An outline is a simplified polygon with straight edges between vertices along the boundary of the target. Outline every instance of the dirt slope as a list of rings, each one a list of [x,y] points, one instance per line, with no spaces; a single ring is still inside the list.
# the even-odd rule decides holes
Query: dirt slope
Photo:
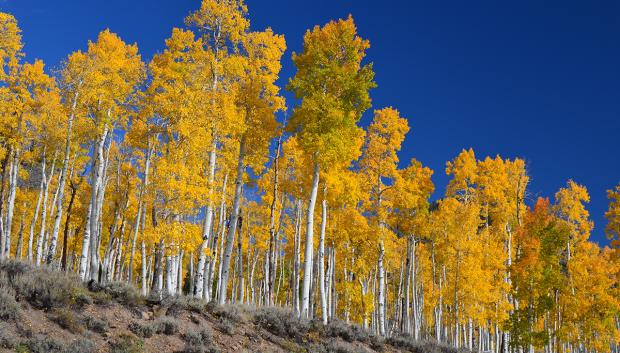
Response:
[[[429,342],[417,342],[401,337],[384,340],[357,327],[336,321],[325,326],[317,322],[297,319],[291,311],[280,308],[255,308],[239,305],[220,306],[185,297],[150,300],[140,297],[133,287],[119,283],[84,286],[74,276],[45,269],[37,269],[18,262],[2,262],[0,266],[0,352],[63,353],[137,353],[268,352],[382,352],[455,353],[454,349]]]

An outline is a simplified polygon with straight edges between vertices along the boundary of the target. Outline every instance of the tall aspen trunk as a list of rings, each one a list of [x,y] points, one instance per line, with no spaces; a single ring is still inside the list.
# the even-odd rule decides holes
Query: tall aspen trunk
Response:
[[[144,240],[141,243],[141,292],[142,296],[146,296],[147,294],[148,289],[147,280],[147,263],[146,246]]]
[[[244,293],[244,288],[243,265],[243,260],[242,243],[243,231],[242,222],[243,218],[239,216],[238,221],[239,229],[237,239],[237,259],[235,267],[236,267],[237,285],[237,291],[236,302],[243,305]],[[233,291],[233,298],[235,294]]]
[[[19,159],[20,155],[20,149],[15,149],[12,156],[11,165],[9,176],[9,191],[7,199],[7,210],[5,228],[3,233],[4,246],[0,248],[0,258],[9,257],[10,253],[11,244],[12,222],[13,218],[16,193],[18,178],[18,173],[20,165]]]
[[[18,232],[18,242],[16,246],[15,258],[19,260],[22,258],[23,246],[23,232],[24,228],[25,214],[22,213],[20,224]]]
[[[45,192],[46,178],[46,151],[44,147],[42,156],[41,167],[41,174],[40,189],[35,209],[30,227],[29,239],[28,241],[27,258],[30,263],[33,259],[33,249],[35,233],[35,229],[42,202],[43,196]]]
[[[302,302],[300,316],[304,318],[310,317],[310,295],[311,279],[313,267],[313,244],[314,212],[319,184],[320,170],[318,161],[315,159],[312,184],[308,206],[306,225],[306,240],[304,262],[304,274],[302,288]],[[319,156],[315,156],[316,159]]]
[[[105,196],[105,192],[108,179],[107,173],[109,162],[109,156],[111,148],[106,148],[105,146],[110,134],[109,129],[104,130],[105,137],[102,140],[102,142],[98,151],[98,158],[101,163],[99,166],[98,176],[97,191],[94,210],[95,210],[94,216],[90,219],[95,230],[91,235],[91,244],[90,248],[91,252],[90,259],[90,279],[95,280],[100,280],[100,266],[101,262],[100,257],[100,249],[102,238],[102,221],[103,203]]]
[[[162,295],[163,285],[163,273],[164,249],[164,243],[162,238],[155,250],[154,261],[153,278],[151,286],[151,292],[154,297],[161,299]]]
[[[196,292],[192,293],[198,298],[204,298],[204,281],[205,265],[207,261],[205,251],[208,245],[209,239],[211,232],[213,217],[213,203],[212,199],[214,192],[214,184],[216,164],[216,144],[215,141],[209,154],[209,195],[205,213],[205,217],[202,238],[203,240],[199,248],[199,260],[197,266],[196,280],[194,288]]]
[[[150,168],[151,164],[151,159],[154,152],[154,148],[150,139],[147,144],[147,149],[145,159],[144,180],[139,192],[138,201],[138,208],[133,228],[133,235],[131,244],[128,275],[128,280],[131,284],[133,282],[134,266],[134,261],[136,248],[137,238],[141,230],[143,230],[145,225],[145,213],[144,196],[147,191],[146,189],[149,183]],[[146,261],[144,257],[140,261],[145,262]],[[147,288],[143,286],[145,293]],[[144,266],[142,266],[143,270]]]
[[[379,288],[378,305],[378,316],[379,334],[384,337],[386,333],[385,328],[385,302],[386,294],[385,281],[384,258],[384,253],[385,253],[383,241],[381,241],[380,244],[378,264],[378,284]]]
[[[51,165],[50,174],[49,178],[45,180],[44,193],[42,207],[41,223],[40,228],[39,236],[37,240],[36,265],[40,265],[42,260],[43,251],[47,218],[47,202],[49,195],[49,186],[53,178],[55,166],[56,154],[54,154],[54,158]],[[46,176],[42,176],[43,178]]]
[[[217,229],[213,233],[213,237],[211,237],[211,250],[212,256],[208,260],[207,264],[205,267],[205,276],[203,293],[206,301],[210,301],[213,295],[214,279],[215,268],[217,264],[218,252],[218,240],[221,234],[223,235],[224,224],[226,205],[226,190],[228,178],[228,172],[226,172],[224,176],[224,181],[223,181],[220,204]]]
[[[322,320],[323,324],[327,324],[328,319],[327,304],[325,285],[324,252],[325,234],[327,219],[327,210],[326,189],[326,185],[324,188],[322,204],[322,217],[319,243],[318,252],[318,270],[319,274],[318,279],[319,283],[320,297],[322,316]]]
[[[2,161],[2,170],[0,176],[0,258],[2,258],[2,254],[4,247],[5,243],[4,220],[4,215],[3,211],[5,194],[5,188],[6,182],[9,177],[10,172],[10,168],[7,169],[7,165],[11,156],[12,152],[12,148],[9,148],[8,152],[6,153],[5,157]]]
[[[67,129],[67,134],[65,142],[64,160],[59,179],[59,192],[56,201],[56,214],[54,219],[54,223],[51,236],[51,243],[49,249],[48,255],[46,260],[47,264],[51,264],[56,251],[58,237],[62,215],[62,207],[64,199],[64,192],[68,169],[71,150],[71,135],[79,91],[80,90],[76,90],[73,99],[71,111],[69,115]]]
[[[269,232],[270,236],[269,241],[268,260],[266,266],[266,270],[265,275],[267,279],[265,286],[265,305],[271,305],[272,295],[272,289],[274,284],[276,261],[275,263],[276,254],[274,249],[276,240],[275,219],[278,193],[279,171],[279,160],[281,149],[281,145],[282,135],[279,135],[277,142],[276,153],[273,166],[274,167],[273,192],[273,198],[270,207],[270,215]]]
[[[97,197],[103,173],[104,163],[103,153],[104,146],[108,131],[108,127],[106,126],[101,136],[98,137],[94,145],[95,149],[92,158],[92,179],[91,194],[86,217],[86,221],[80,259],[80,266],[79,275],[82,280],[86,279],[90,271],[90,279],[94,279],[95,271],[91,268],[89,272],[89,267],[98,259],[91,259],[91,247],[94,241],[97,237],[98,226],[96,221],[97,219]]]
[[[410,333],[411,324],[410,323],[410,315],[409,311],[410,301],[411,274],[412,270],[411,247],[411,236],[408,236],[407,241],[407,252],[405,264],[406,277],[404,283],[404,288],[402,297],[402,304],[401,311],[402,309],[401,320],[401,332],[408,334]]]
[[[299,280],[300,272],[300,247],[302,219],[302,204],[301,200],[297,200],[296,211],[296,218],[295,223],[293,265],[292,286],[292,299],[294,310],[296,311],[297,315],[301,315],[300,306]]]
[[[71,190],[71,194],[65,218],[65,222],[63,236],[63,245],[61,257],[61,267],[65,272],[67,269],[68,244],[70,223],[74,203],[78,188],[81,183],[83,179],[81,178],[77,184],[74,184],[71,180],[74,171],[75,163],[72,166],[71,172],[69,178],[69,185]]]
[[[226,244],[225,249],[222,255],[222,272],[220,280],[220,291],[218,301],[219,304],[225,304],[227,299],[228,277],[229,279],[231,257],[234,245],[234,239],[237,226],[237,222],[239,215],[240,206],[243,183],[245,149],[245,137],[242,137],[240,142],[237,166],[237,172],[235,184],[235,191],[232,208],[226,240]]]

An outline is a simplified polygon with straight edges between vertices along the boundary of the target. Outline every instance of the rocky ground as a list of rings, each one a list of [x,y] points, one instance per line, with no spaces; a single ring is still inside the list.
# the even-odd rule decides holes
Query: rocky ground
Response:
[[[324,325],[317,322],[297,319],[291,311],[281,308],[254,308],[238,305],[220,306],[185,297],[167,298],[160,301],[142,298],[133,287],[119,283],[84,286],[74,276],[45,269],[36,269],[21,262],[0,262],[0,352],[63,353],[89,353],[93,352],[128,353],[162,353],[167,352],[190,353],[225,352],[378,352],[455,353],[455,349],[430,342],[414,341],[406,337],[382,339],[356,326],[337,321]]]

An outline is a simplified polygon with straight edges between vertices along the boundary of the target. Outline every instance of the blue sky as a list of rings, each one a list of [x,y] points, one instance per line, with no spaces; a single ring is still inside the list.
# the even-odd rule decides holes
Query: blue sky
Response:
[[[374,62],[378,87],[371,92],[374,108],[393,106],[409,119],[412,128],[401,153],[401,161],[406,164],[412,156],[435,170],[436,198],[442,193],[448,180],[444,172],[446,161],[452,159],[464,148],[473,147],[479,159],[488,155],[526,159],[531,177],[529,203],[539,196],[550,196],[570,178],[588,187],[592,199],[589,209],[595,224],[593,239],[604,244],[604,213],[607,207],[605,191],[620,182],[620,1],[458,1],[335,1],[247,0],[253,29],[263,29],[268,26],[285,35],[288,46],[281,81],[285,82],[295,73],[289,54],[300,49],[306,28],[352,14],[361,35],[371,41],[368,60]],[[145,61],[161,49],[174,26],[181,26],[184,16],[199,6],[199,0],[80,0],[45,1],[23,0],[0,0],[0,9],[16,15],[23,31],[27,59],[41,58],[53,69],[72,51],[85,48],[88,40],[95,39],[99,31],[109,28],[128,42],[136,42]],[[367,124],[371,116],[370,110],[362,121]]]

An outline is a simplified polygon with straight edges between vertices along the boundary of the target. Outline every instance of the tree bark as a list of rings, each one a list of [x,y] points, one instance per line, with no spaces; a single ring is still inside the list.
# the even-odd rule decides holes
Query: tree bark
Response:
[[[211,233],[213,218],[213,202],[212,200],[214,192],[214,184],[216,164],[216,145],[214,142],[212,149],[209,153],[209,196],[206,208],[205,215],[202,238],[203,240],[198,250],[199,256],[199,260],[197,265],[196,282],[194,287],[196,292],[193,294],[198,298],[204,298],[205,295],[204,290],[204,281],[205,265],[207,261],[205,251],[208,245],[209,237]]]
[[[30,263],[33,259],[33,246],[35,230],[36,224],[40,210],[45,187],[46,183],[46,159],[45,148],[44,148],[42,157],[41,168],[41,176],[40,189],[38,197],[37,202],[30,227],[30,231],[28,243],[28,247],[27,251],[28,253],[27,258]]]
[[[55,166],[56,156],[55,152],[54,157],[51,165],[50,174],[49,178],[45,180],[43,201],[42,205],[42,209],[41,222],[39,236],[37,240],[37,245],[36,262],[35,260],[36,265],[40,265],[42,260],[43,250],[45,235],[47,216],[47,202],[49,194],[49,186],[53,178]],[[44,178],[46,176],[41,176]]]
[[[237,220],[239,216],[240,205],[243,183],[245,148],[245,137],[243,137],[240,142],[237,166],[237,173],[235,185],[235,191],[231,215],[230,217],[225,250],[222,256],[222,273],[220,281],[220,291],[218,300],[219,304],[225,304],[227,299],[227,291],[231,257],[234,245],[234,238],[237,226]]]
[[[322,316],[322,320],[323,324],[327,324],[328,319],[327,304],[326,292],[325,287],[325,275],[324,252],[325,234],[327,219],[327,210],[326,189],[326,185],[324,188],[322,204],[322,217],[320,235],[318,251],[318,270],[319,274],[318,279],[319,283],[320,297]]]
[[[314,211],[318,189],[320,173],[319,163],[315,159],[312,183],[307,213],[306,230],[306,242],[304,264],[304,274],[302,288],[302,306],[300,316],[307,319],[310,315],[309,311],[311,279],[313,267],[313,241]]]
[[[56,202],[56,212],[53,229],[52,228],[51,242],[46,262],[47,264],[51,264],[56,251],[57,241],[61,222],[64,197],[64,190],[67,177],[69,162],[69,158],[71,151],[71,136],[77,101],[79,94],[79,90],[76,90],[72,104],[71,112],[68,119],[67,132],[65,147],[63,164],[59,180],[59,193]]]

